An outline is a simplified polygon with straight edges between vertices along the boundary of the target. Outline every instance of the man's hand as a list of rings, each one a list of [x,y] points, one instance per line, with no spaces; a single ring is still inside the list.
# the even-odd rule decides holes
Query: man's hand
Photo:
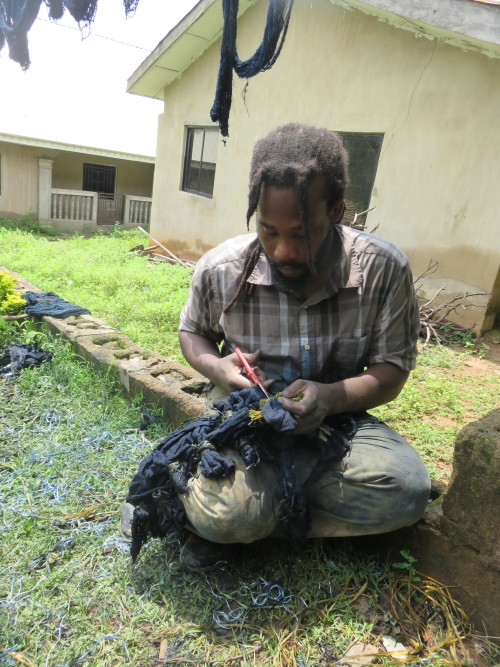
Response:
[[[254,386],[250,379],[241,373],[243,367],[236,353],[231,354],[225,357],[221,357],[217,345],[205,337],[190,332],[179,331],[179,339],[184,356],[189,364],[208,379],[215,385],[220,387],[229,393]],[[244,355],[261,381],[265,384],[269,384],[263,372],[255,365],[260,355],[260,351]]]
[[[283,391],[283,406],[289,411],[299,418],[299,424],[295,430],[295,434],[310,433],[314,432],[332,411],[332,385],[328,385],[306,380],[299,379],[293,383]],[[290,399],[302,394],[302,398],[296,402]]]
[[[295,431],[297,434],[314,432],[328,415],[350,412],[355,412],[367,410],[389,402],[396,398],[407,380],[409,372],[400,370],[397,366],[390,363],[381,363],[372,366],[358,376],[330,384],[324,384],[300,379],[292,383],[283,393],[283,406],[299,418],[299,424]],[[297,401],[289,400],[302,392],[304,397]]]
[[[218,363],[214,370],[215,372],[213,383],[231,393],[231,392],[255,386],[254,384],[246,375],[242,374],[243,366],[235,352],[227,356],[219,358]],[[255,365],[260,355],[258,351],[252,354],[244,353],[246,359],[263,384],[266,379],[265,374]]]

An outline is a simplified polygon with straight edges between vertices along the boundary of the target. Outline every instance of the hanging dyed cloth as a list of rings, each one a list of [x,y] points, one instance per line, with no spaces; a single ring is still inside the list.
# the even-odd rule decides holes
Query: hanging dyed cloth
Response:
[[[219,70],[214,102],[210,114],[212,121],[218,122],[221,133],[224,137],[228,137],[228,123],[232,99],[233,69],[240,78],[248,79],[259,73],[270,69],[276,61],[284,44],[294,0],[269,0],[269,5],[263,39],[260,45],[252,56],[245,61],[239,60],[236,43],[239,0],[222,0],[223,16],[224,21]]]
[[[9,49],[9,57],[20,64],[23,70],[29,69],[30,59],[27,35],[39,13],[42,0],[0,0],[0,51],[7,41]],[[49,9],[49,17],[54,20],[61,19],[66,9],[78,23],[81,29],[88,27],[95,18],[98,0],[44,0]],[[139,0],[123,0],[126,16],[134,13]]]

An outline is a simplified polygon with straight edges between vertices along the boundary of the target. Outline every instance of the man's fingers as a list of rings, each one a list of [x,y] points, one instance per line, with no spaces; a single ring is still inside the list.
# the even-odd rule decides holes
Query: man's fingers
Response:
[[[290,385],[284,390],[282,394],[284,398],[290,399],[295,397],[306,389],[306,383],[301,380],[297,380]]]

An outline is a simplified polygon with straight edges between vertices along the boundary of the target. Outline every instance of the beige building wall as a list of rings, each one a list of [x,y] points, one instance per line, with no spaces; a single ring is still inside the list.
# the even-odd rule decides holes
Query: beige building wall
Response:
[[[196,256],[222,240],[245,231],[247,178],[252,147],[256,140],[280,124],[296,120],[344,132],[385,133],[372,199],[367,229],[378,227],[377,233],[399,244],[409,255],[415,275],[422,273],[431,259],[439,261],[439,268],[424,284],[429,295],[445,283],[451,291],[492,292],[499,266],[500,226],[495,220],[500,209],[498,110],[500,106],[500,61],[400,30],[358,11],[347,11],[324,0],[308,3],[295,3],[285,45],[274,68],[250,80],[245,103],[241,96],[245,83],[235,77],[228,143],[219,145],[213,199],[180,191],[186,125],[211,125],[209,117],[218,69],[220,41],[214,45],[165,91],[165,113],[160,115],[151,232],[175,250]],[[238,26],[238,49],[241,59],[251,56],[263,34],[267,4],[262,1],[245,13]],[[468,327],[484,319],[484,308],[462,312],[460,321]],[[489,297],[474,299],[485,307]]]
[[[94,164],[102,164],[116,167],[115,193],[140,197],[151,197],[154,173],[154,164],[131,160],[97,156],[83,153],[31,146],[7,142],[0,142],[0,216],[9,217],[18,217],[32,214],[35,218],[44,217],[39,208],[39,180],[40,158],[52,160],[51,187],[56,188],[81,191],[83,186],[83,164],[86,162]],[[50,215],[50,197],[47,204],[47,215]],[[50,183],[50,172],[46,181]]]
[[[131,161],[67,152],[58,152],[54,162],[52,175],[54,188],[71,189],[81,190],[83,185],[83,163],[89,163],[116,167],[116,173],[115,194],[126,194],[138,196],[151,197],[154,171],[154,164],[141,163],[136,161]]]
[[[38,209],[38,159],[30,148],[0,141],[0,216],[7,217],[17,217],[32,214],[36,217]]]

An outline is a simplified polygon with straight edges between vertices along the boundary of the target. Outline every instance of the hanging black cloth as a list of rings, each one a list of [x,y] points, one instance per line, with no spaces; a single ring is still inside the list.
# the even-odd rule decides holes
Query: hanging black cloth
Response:
[[[9,49],[9,57],[20,64],[23,70],[29,69],[30,59],[27,35],[39,13],[42,0],[0,0],[0,51],[7,41]],[[43,0],[49,9],[50,19],[59,20],[63,15],[66,9],[82,28],[88,27],[95,17],[98,0]],[[126,16],[134,13],[139,0],[123,0]]]
[[[223,16],[224,20],[219,70],[214,102],[210,114],[212,121],[218,122],[221,133],[224,137],[228,137],[228,124],[232,98],[232,77],[233,69],[239,77],[248,79],[271,68],[277,60],[283,46],[287,32],[294,0],[269,0],[269,4],[264,35],[261,43],[253,55],[245,61],[241,61],[238,56],[236,43],[237,31],[237,18],[239,6],[239,0],[222,0]]]

